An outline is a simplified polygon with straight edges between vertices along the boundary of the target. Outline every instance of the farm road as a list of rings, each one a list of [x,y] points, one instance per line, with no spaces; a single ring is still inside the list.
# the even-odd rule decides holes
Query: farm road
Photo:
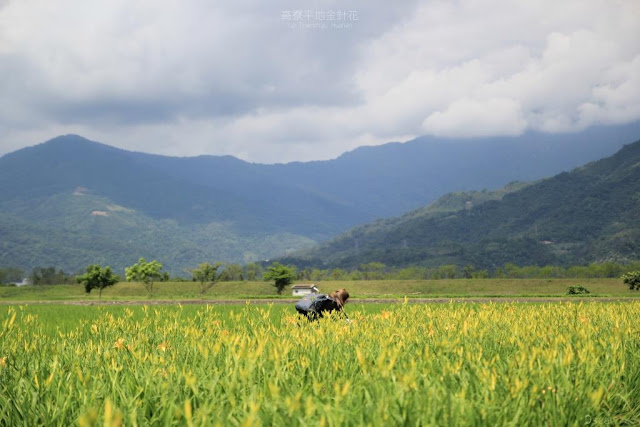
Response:
[[[219,300],[155,300],[129,300],[79,301],[59,300],[37,301],[0,301],[0,305],[30,305],[41,304],[78,305],[82,306],[99,305],[109,306],[128,305],[244,305],[248,303],[253,304],[295,304],[299,299],[253,299],[235,300],[231,299]],[[474,303],[546,303],[569,302],[626,302],[640,300],[635,298],[597,297],[468,297],[470,298],[461,297],[457,298],[409,298],[407,303],[414,304]],[[360,298],[349,299],[349,305],[379,303],[404,303],[404,298],[387,299]]]

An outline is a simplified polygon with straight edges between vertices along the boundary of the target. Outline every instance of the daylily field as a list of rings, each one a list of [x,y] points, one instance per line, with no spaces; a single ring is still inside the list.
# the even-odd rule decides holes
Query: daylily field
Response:
[[[14,306],[0,307],[0,425],[336,425],[627,425],[640,424],[640,302],[597,303],[401,304],[372,307],[346,306],[351,321],[329,318],[316,323],[299,322],[291,306],[252,306],[126,307],[122,308]]]

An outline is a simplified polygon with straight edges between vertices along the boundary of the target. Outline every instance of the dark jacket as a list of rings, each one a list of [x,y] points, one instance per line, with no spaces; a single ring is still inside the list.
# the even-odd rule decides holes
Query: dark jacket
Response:
[[[324,313],[336,310],[340,311],[341,308],[336,301],[327,295],[321,294],[312,294],[304,296],[301,300],[296,303],[295,307],[298,313],[302,314],[311,319],[314,319],[318,317],[323,317]]]

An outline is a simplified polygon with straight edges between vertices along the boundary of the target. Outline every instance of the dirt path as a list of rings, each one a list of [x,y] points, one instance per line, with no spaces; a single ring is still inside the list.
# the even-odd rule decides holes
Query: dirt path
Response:
[[[107,306],[136,305],[228,305],[263,304],[295,304],[299,299],[274,299],[232,300],[126,300],[82,301],[57,300],[51,301],[0,301],[0,305],[38,305],[42,304],[90,306],[94,305]],[[638,301],[640,298],[598,297],[468,297],[470,298],[462,297],[458,298],[409,298],[407,303],[414,304],[474,303],[546,303],[569,302],[621,302]],[[349,300],[350,305],[378,303],[403,303],[405,298],[387,299],[364,299],[353,299]]]

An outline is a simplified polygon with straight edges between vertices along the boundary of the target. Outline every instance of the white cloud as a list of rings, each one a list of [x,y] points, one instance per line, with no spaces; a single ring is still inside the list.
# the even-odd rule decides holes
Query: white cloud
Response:
[[[465,137],[474,136],[519,135],[526,129],[527,123],[524,119],[519,104],[512,99],[504,98],[492,98],[485,101],[480,101],[468,99],[462,99],[455,102],[444,112],[437,111],[428,116],[423,123],[423,128],[427,134]]]
[[[462,1],[425,3],[413,21],[385,34],[369,46],[369,62],[357,77],[363,92],[371,94],[371,102],[391,106],[394,112],[411,121],[403,123],[405,131],[452,136],[514,135],[529,129],[551,132],[575,131],[598,123],[617,123],[640,119],[636,106],[640,97],[630,72],[617,71],[627,90],[623,107],[601,102],[610,74],[622,67],[630,68],[640,51],[640,31],[635,23],[640,16],[640,4],[629,1],[610,2],[598,1],[562,2],[555,7],[547,2],[482,2]],[[409,111],[404,111],[396,105],[404,105]]]
[[[578,106],[579,123],[586,126],[592,123],[623,123],[636,120],[640,117],[640,54],[630,62],[615,64],[607,70],[605,77],[597,86],[593,87],[590,100]]]
[[[388,2],[357,0],[348,6],[359,13],[349,29],[291,29],[282,18],[282,10],[334,11],[345,7],[341,2],[254,2],[249,7],[245,3],[165,0],[147,1],[13,0],[0,4],[0,154],[64,133],[76,133],[124,148],[174,155],[230,154],[254,161],[269,162],[331,158],[360,145],[405,139],[427,133],[452,136],[514,135],[530,129],[551,132],[574,131],[599,123],[622,123],[640,119],[640,4],[635,0],[565,0],[561,1],[439,0],[394,4]]]

